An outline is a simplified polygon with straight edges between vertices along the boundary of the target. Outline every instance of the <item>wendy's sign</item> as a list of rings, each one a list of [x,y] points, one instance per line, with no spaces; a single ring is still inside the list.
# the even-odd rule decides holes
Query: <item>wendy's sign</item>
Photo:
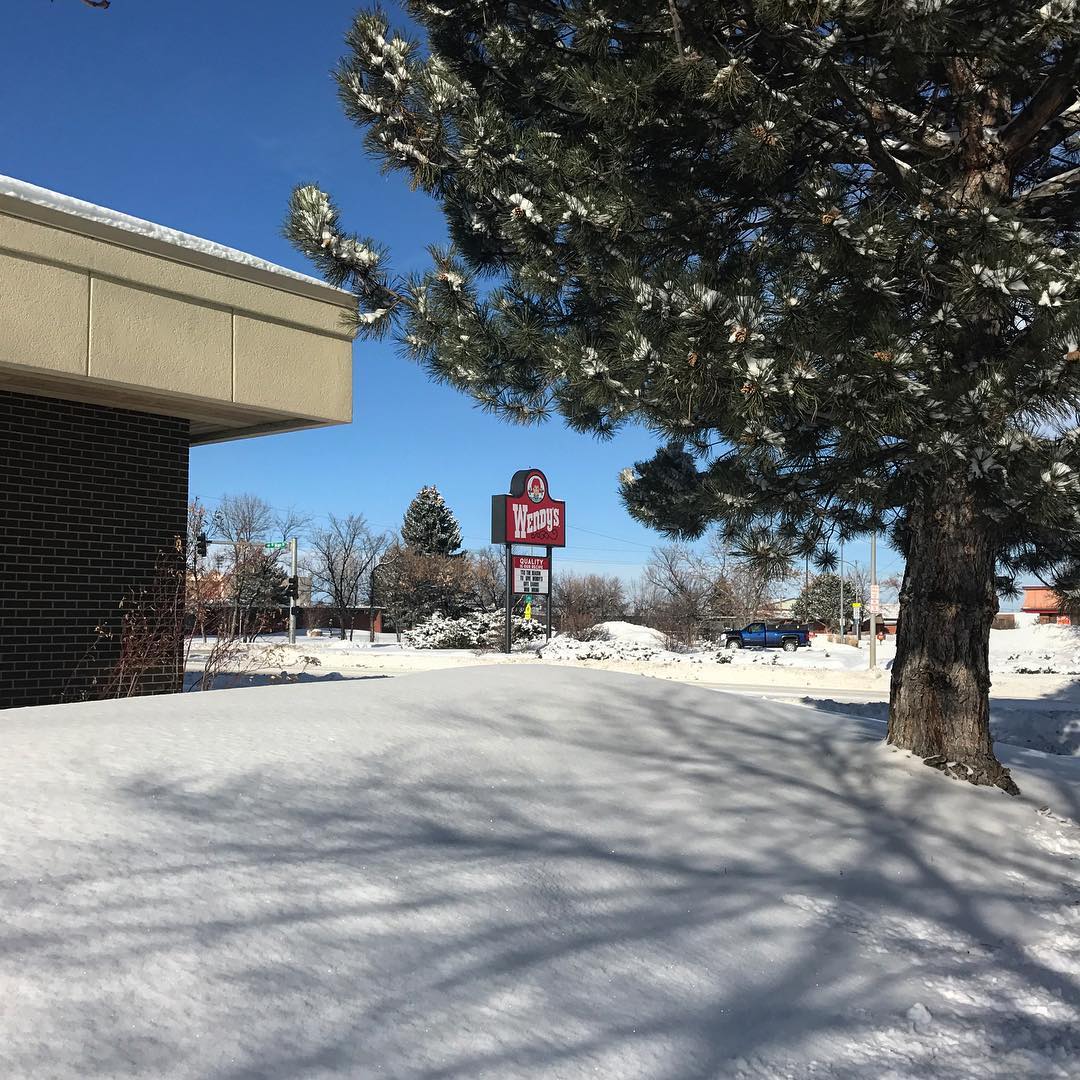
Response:
[[[527,544],[555,547],[566,546],[565,503],[551,498],[546,477],[538,468],[517,471],[512,477],[509,494],[492,496],[492,544]]]

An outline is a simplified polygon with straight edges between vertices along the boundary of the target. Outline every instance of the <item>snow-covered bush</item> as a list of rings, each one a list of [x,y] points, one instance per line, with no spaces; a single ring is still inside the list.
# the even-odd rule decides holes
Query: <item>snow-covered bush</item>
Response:
[[[502,612],[473,612],[457,618],[450,618],[436,612],[419,625],[403,634],[403,643],[411,648],[430,649],[489,649],[502,647],[504,637],[504,617]],[[515,644],[538,640],[545,636],[545,627],[537,621],[514,617],[512,624],[512,639]]]

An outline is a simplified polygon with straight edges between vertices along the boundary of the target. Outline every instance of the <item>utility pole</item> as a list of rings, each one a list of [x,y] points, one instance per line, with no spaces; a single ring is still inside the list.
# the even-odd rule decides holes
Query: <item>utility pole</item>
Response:
[[[381,564],[375,564],[370,571],[369,596],[369,643],[374,643],[376,639],[375,626],[375,575]]]
[[[869,638],[869,667],[872,671],[876,666],[876,647],[877,643],[876,632],[877,605],[876,598],[878,594],[876,572],[876,530],[871,532],[870,549],[870,579],[871,583],[870,594]]]
[[[840,619],[839,626],[841,643],[844,643],[845,632],[844,582],[844,573],[843,544],[841,541],[840,548],[840,559],[839,568],[840,572],[839,576],[840,580]]]
[[[295,645],[296,641],[297,618],[296,614],[298,606],[299,591],[298,570],[298,539],[294,537],[290,540],[291,558],[290,606],[289,613],[289,645]]]

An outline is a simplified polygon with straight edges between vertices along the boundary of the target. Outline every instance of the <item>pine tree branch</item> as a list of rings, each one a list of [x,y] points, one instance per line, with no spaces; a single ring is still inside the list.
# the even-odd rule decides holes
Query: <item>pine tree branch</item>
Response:
[[[682,27],[681,20],[676,5],[675,0],[668,0],[668,7],[672,22],[673,33],[677,51],[681,57],[684,53],[684,49],[682,35]]]
[[[1069,212],[1069,208],[1080,193],[1080,166],[1074,166],[1044,180],[1024,192],[1014,204],[1019,210],[1037,214],[1044,218],[1053,219]]]
[[[829,81],[841,98],[854,112],[861,114],[864,124],[864,133],[870,158],[896,190],[904,194],[919,194],[919,190],[911,185],[905,171],[910,171],[911,167],[894,156],[886,149],[876,128],[876,124],[868,105],[860,99],[857,93],[834,66],[830,65],[828,76]]]
[[[939,129],[928,125],[925,116],[921,116],[893,102],[878,100],[866,102],[866,111],[873,121],[879,124],[892,126],[896,138],[904,140],[923,152],[932,153],[953,151],[957,144],[957,137]],[[861,88],[865,93],[865,86]]]
[[[999,141],[1009,159],[1015,160],[1060,113],[1076,101],[1077,62],[1080,53],[1074,45],[1064,49],[1054,70],[1047,77],[1022,110],[1006,124],[999,134]]]
[[[1076,100],[1066,107],[1057,117],[1042,130],[1026,149],[1020,160],[1023,164],[1040,159],[1080,130],[1080,100]]]
[[[1080,181],[1080,165],[1059,173],[1035,185],[1018,198],[1015,205],[1020,208],[1026,206],[1030,201],[1049,198],[1064,194],[1076,195],[1078,191],[1077,185]]]

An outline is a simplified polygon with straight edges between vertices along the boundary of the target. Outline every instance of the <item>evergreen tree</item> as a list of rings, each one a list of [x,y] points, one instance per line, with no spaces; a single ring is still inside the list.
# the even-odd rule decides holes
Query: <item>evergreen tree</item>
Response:
[[[850,626],[853,615],[851,603],[863,600],[854,579],[843,579],[835,573],[817,574],[802,591],[793,605],[792,615],[801,622],[823,622],[831,632],[840,629],[840,614],[842,609],[846,625]]]
[[[413,499],[405,514],[400,535],[405,546],[423,555],[451,556],[459,552],[463,540],[458,521],[434,485],[422,488]]]
[[[636,518],[672,536],[697,536],[712,523],[761,566],[811,554],[828,571],[840,542],[886,527],[907,561],[887,738],[972,781],[1016,789],[993,755],[988,724],[988,637],[999,578],[1063,563],[1080,520],[1080,348],[1080,252],[1075,243],[1080,206],[1080,33],[1074,0],[568,0],[555,4],[492,0],[411,0],[406,8],[428,37],[425,45],[392,31],[379,11],[358,15],[337,75],[346,113],[365,129],[368,149],[442,203],[453,247],[434,251],[430,273],[397,279],[376,244],[347,232],[331,197],[312,184],[294,191],[286,231],[332,282],[357,291],[357,329],[375,336],[391,331],[429,372],[520,423],[560,413],[574,429],[607,435],[631,419],[653,429],[663,444],[653,459],[624,471],[622,495]]]

